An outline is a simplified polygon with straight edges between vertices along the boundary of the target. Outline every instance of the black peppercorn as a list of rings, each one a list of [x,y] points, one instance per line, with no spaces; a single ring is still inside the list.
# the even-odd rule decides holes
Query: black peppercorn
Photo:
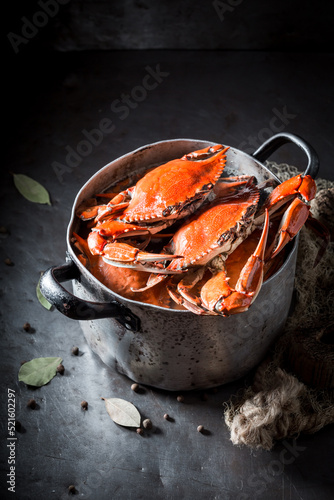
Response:
[[[36,407],[36,403],[35,399],[30,399],[27,404],[28,407],[32,409],[35,409]]]
[[[62,376],[64,373],[65,369],[63,365],[61,364],[60,363],[57,367],[57,369],[56,369],[58,373],[60,373]]]
[[[81,406],[83,410],[87,410],[88,408],[88,402],[86,401],[82,401],[81,404]]]

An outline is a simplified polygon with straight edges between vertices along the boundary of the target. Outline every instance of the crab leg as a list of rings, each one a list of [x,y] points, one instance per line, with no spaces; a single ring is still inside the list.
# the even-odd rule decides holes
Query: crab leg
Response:
[[[150,288],[155,286],[169,277],[170,274],[180,274],[184,271],[178,270],[170,272],[168,269],[163,269],[154,268],[156,269],[151,269],[151,273],[147,281],[146,286],[138,289],[131,288],[131,291],[136,292],[141,292],[145,291]],[[145,271],[149,270],[146,266]]]
[[[216,312],[205,309],[201,304],[199,305],[196,304],[196,297],[192,296],[191,294],[187,295],[187,298],[179,293],[178,289],[175,285],[171,284],[166,287],[168,292],[170,296],[174,301],[177,304],[198,315],[219,315]],[[197,273],[193,273],[193,275],[195,274]]]
[[[161,273],[168,272],[168,274],[173,274],[174,272],[164,269],[163,265],[159,265],[159,261],[169,260],[181,257],[177,255],[163,254],[158,254],[140,251],[139,249],[130,245],[123,243],[107,243],[103,249],[102,257],[107,264],[119,267],[124,267],[151,272]],[[150,262],[156,262],[158,263],[151,266],[146,264]]]
[[[201,280],[205,272],[205,266],[194,271],[188,273],[185,278],[180,281],[176,287],[172,282],[166,287],[169,294],[172,299],[179,305],[181,305],[192,312],[199,315],[215,315],[219,314],[213,311],[214,310],[209,310],[202,306],[202,302],[200,298],[191,293],[192,288]]]

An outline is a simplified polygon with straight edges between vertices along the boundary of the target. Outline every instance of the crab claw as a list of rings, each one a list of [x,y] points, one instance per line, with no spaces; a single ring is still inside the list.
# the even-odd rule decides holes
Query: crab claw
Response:
[[[266,201],[263,208],[268,208],[271,214],[288,201],[299,194],[305,201],[311,201],[315,197],[316,191],[316,185],[314,179],[309,175],[304,176],[300,174],[300,175],[295,176],[280,184],[271,192]]]
[[[148,228],[137,226],[132,224],[128,224],[113,220],[108,220],[93,228],[88,236],[87,241],[90,252],[94,255],[101,255],[104,248],[110,240],[114,241],[120,238],[131,237],[135,235],[150,235]]]
[[[249,258],[242,270],[234,290],[225,298],[216,304],[215,310],[224,315],[230,315],[246,311],[254,301],[258,294],[261,288],[263,280],[264,257],[265,251],[269,228],[269,213],[266,208],[264,226],[260,240],[254,252]]]
[[[127,208],[132,198],[134,192],[135,186],[127,189],[117,194],[109,201],[107,205],[101,205],[95,218],[96,223],[101,220],[107,216],[114,214],[114,213],[122,211]]]
[[[163,254],[159,253],[159,254],[140,251],[139,249],[124,243],[109,243],[104,246],[102,255],[103,259],[107,264],[119,267],[126,267],[151,272],[160,273],[164,271],[163,265],[159,265],[159,261],[165,261],[181,257],[177,255]],[[157,264],[151,265],[146,264],[152,262],[157,262]]]
[[[274,258],[285,246],[291,239],[293,239],[303,226],[308,218],[309,216],[310,207],[298,198],[295,198],[291,204],[285,212],[283,217],[279,228],[277,237],[269,249],[267,254],[270,259]]]
[[[185,296],[180,293],[178,288],[174,284],[170,284],[166,287],[170,296],[176,304],[177,304],[198,315],[219,315],[213,311],[206,310],[199,302],[199,305],[196,304],[193,296],[189,294]]]

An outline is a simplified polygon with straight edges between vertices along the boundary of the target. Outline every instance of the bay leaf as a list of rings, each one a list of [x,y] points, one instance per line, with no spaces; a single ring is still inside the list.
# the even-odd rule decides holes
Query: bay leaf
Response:
[[[40,290],[40,280],[39,280],[36,287],[36,294],[38,299],[42,306],[48,310],[50,310],[52,306],[42,294]]]
[[[129,427],[134,427],[139,428],[141,421],[141,416],[137,408],[131,403],[123,399],[119,398],[100,398],[105,401],[105,405],[108,413],[112,420],[116,423],[122,426]]]
[[[51,205],[49,194],[47,190],[37,181],[23,174],[13,174],[14,179],[14,183],[19,192],[23,196],[28,200],[32,202]]]
[[[31,386],[40,387],[48,383],[56,375],[57,371],[57,366],[62,363],[62,358],[58,357],[42,357],[40,358],[35,358],[23,364],[19,370],[18,379],[26,384]]]

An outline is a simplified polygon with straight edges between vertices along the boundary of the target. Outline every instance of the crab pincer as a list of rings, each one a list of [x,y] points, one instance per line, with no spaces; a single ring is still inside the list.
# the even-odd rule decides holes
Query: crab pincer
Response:
[[[115,243],[107,243],[104,248],[102,254],[103,260],[108,264],[120,267],[125,267],[150,272],[159,268],[162,274],[164,271],[164,266],[158,262],[164,261],[180,257],[179,255],[159,254],[141,251],[137,248],[125,243],[113,242]],[[154,262],[154,266],[150,266],[150,262]]]
[[[276,237],[266,252],[266,259],[273,259],[286,245],[291,240],[296,236],[305,223],[322,239],[322,244],[315,261],[314,266],[319,262],[329,242],[330,238],[328,229],[319,221],[313,217],[310,211],[310,207],[307,203],[314,199],[316,192],[316,184],[312,176],[300,174],[291,178],[277,186],[268,197],[263,207],[269,210],[270,215],[274,214],[281,207],[289,202],[290,203],[283,215]]]

